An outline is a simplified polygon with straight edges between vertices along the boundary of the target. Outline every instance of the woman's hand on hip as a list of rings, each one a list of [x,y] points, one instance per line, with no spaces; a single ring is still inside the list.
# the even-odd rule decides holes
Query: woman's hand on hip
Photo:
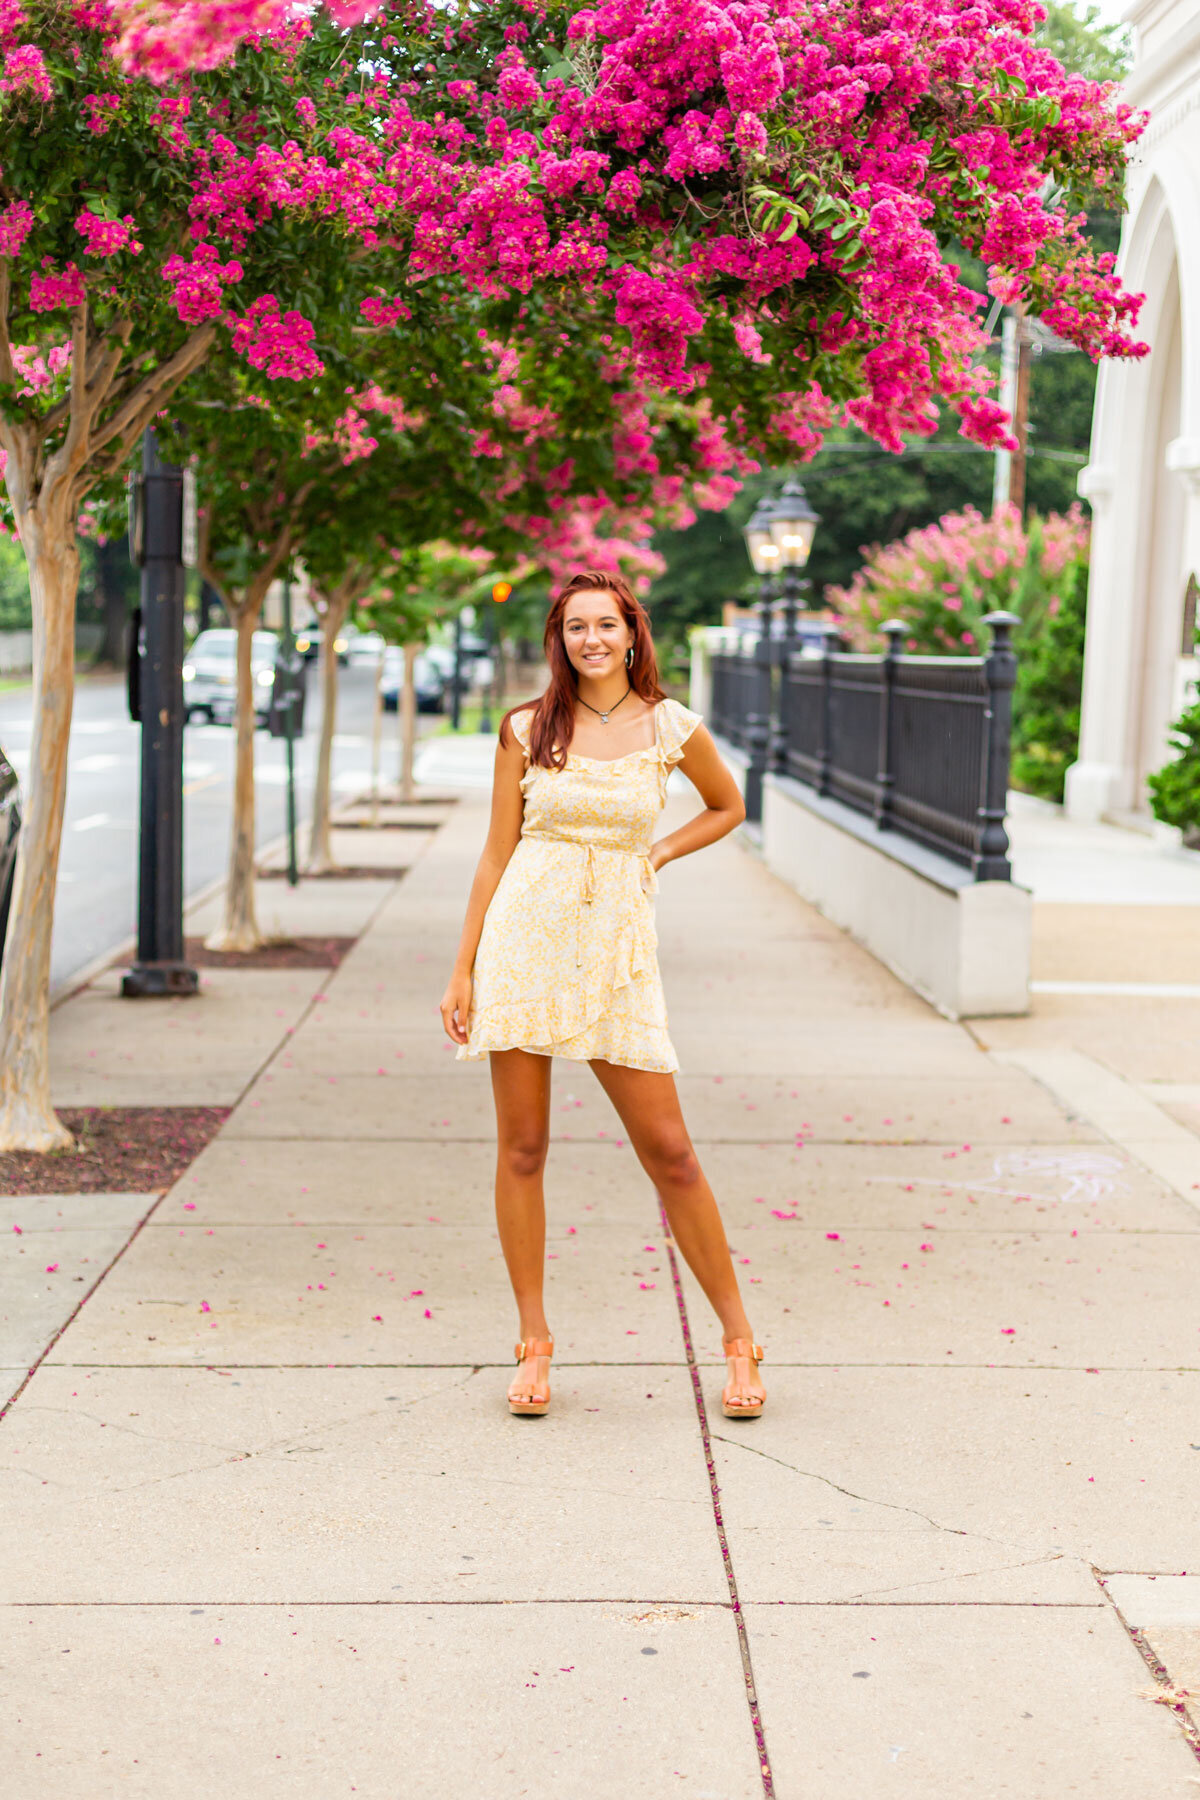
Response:
[[[455,972],[450,980],[440,1005],[441,1016],[446,1033],[454,1043],[464,1045],[469,1041],[467,1028],[472,994],[472,979],[470,974]]]

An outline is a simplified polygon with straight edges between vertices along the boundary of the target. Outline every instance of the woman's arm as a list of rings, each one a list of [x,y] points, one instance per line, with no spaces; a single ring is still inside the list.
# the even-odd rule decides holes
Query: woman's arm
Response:
[[[523,818],[524,798],[520,784],[524,769],[524,751],[513,733],[507,746],[498,744],[495,760],[491,814],[488,835],[477,866],[468,901],[464,925],[451,977],[440,1007],[445,1031],[456,1044],[468,1042],[467,1024],[472,990],[472,971],[486,912],[497,886],[519,840]]]
[[[698,850],[728,834],[745,818],[745,804],[732,774],[721,758],[710,732],[703,724],[697,725],[686,740],[680,765],[705,803],[706,809],[652,846],[650,860],[655,868]]]

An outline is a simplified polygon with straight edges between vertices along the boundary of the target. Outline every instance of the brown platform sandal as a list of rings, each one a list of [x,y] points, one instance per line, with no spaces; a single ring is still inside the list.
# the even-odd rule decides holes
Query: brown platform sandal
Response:
[[[737,1364],[753,1364],[753,1368],[748,1370],[750,1377],[757,1373],[758,1365],[764,1358],[765,1354],[761,1346],[749,1339],[723,1340],[723,1349],[729,1365],[729,1379],[722,1395],[722,1411],[727,1418],[753,1418],[761,1415],[766,1397],[747,1403],[731,1403],[729,1395],[742,1373]]]
[[[542,1416],[548,1412],[550,1403],[549,1364],[553,1351],[553,1340],[523,1340],[515,1345],[515,1357],[518,1365],[529,1359],[537,1359],[539,1365],[538,1376],[541,1377],[540,1363],[544,1360],[546,1367],[545,1377],[535,1380],[532,1392],[545,1394],[545,1399],[514,1400],[511,1389],[517,1383],[510,1384],[508,1399],[510,1412],[516,1415]]]

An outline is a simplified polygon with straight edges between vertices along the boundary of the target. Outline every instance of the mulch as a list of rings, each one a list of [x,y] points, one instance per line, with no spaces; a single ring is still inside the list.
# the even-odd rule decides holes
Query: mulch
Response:
[[[302,876],[302,882],[333,880],[362,880],[367,879],[397,881],[409,873],[409,866],[346,865],[314,873],[305,872]],[[267,867],[256,870],[257,879],[286,879],[287,870],[283,868]]]
[[[6,1196],[97,1193],[154,1193],[172,1185],[216,1134],[233,1109],[221,1106],[194,1107],[60,1108],[57,1116],[76,1138],[76,1148],[41,1154],[22,1152],[0,1152],[0,1193]]]
[[[192,967],[218,969],[262,969],[283,970],[336,969],[357,940],[355,936],[297,936],[268,944],[249,952],[209,950],[200,937],[188,937],[185,943],[185,959]]]

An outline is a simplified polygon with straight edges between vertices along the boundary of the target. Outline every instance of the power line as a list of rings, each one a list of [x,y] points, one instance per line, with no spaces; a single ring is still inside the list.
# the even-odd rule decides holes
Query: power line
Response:
[[[867,464],[913,460],[933,455],[993,455],[992,451],[983,446],[972,444],[934,444],[922,447],[912,447],[897,453],[876,450],[873,446],[838,445],[832,453],[853,455],[864,458]],[[1045,448],[1026,452],[1029,456],[1068,462],[1081,466],[1087,462],[1087,453],[1067,449]],[[819,464],[815,462],[805,466],[802,477],[805,483],[824,475],[850,472],[853,464]]]

